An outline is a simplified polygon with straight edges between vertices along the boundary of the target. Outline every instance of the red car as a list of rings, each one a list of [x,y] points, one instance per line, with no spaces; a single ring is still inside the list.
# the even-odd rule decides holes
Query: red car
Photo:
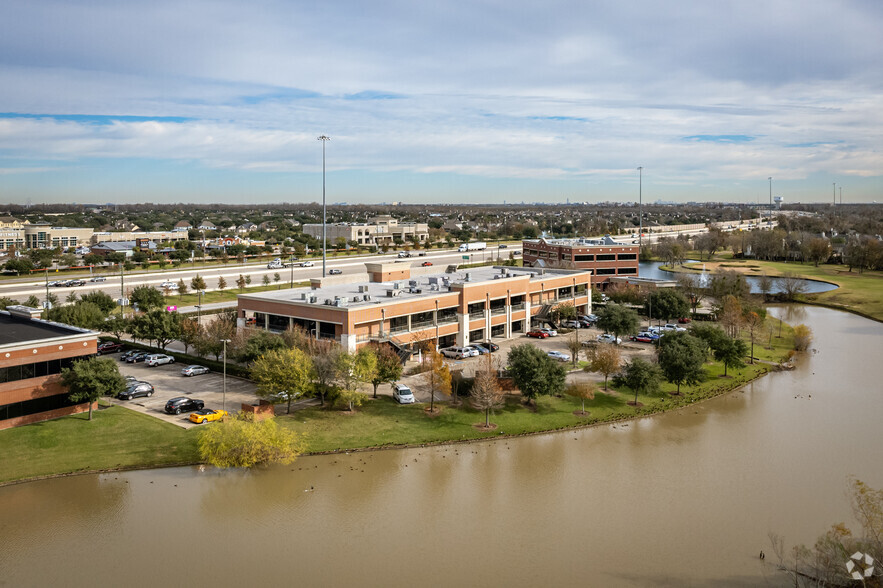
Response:
[[[526,333],[527,337],[540,338],[542,339],[550,337],[549,336],[548,332],[541,330],[533,330]]]
[[[692,319],[688,317],[683,317],[678,319],[678,323],[682,324],[686,324],[691,322]]]
[[[122,350],[124,346],[122,343],[119,343],[110,341],[106,341],[99,344],[97,348],[97,353],[100,355],[106,354],[115,353]]]
[[[427,261],[426,261],[421,264],[424,267],[428,267],[433,265],[431,262]]]

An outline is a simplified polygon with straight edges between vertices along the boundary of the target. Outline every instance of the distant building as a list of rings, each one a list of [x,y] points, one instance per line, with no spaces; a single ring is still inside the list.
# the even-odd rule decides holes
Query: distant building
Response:
[[[393,245],[398,239],[404,243],[415,242],[424,242],[429,239],[428,224],[422,223],[399,223],[397,219],[391,216],[383,215],[370,218],[367,223],[340,223],[327,225],[326,234],[327,240],[333,245],[338,239],[342,238],[348,243],[352,241],[362,245]],[[322,240],[322,224],[304,224],[303,229],[306,234]]]
[[[575,238],[571,239],[557,238],[544,238],[533,240],[523,240],[523,260],[525,266],[566,268],[592,271],[594,284],[605,285],[611,276],[638,276],[638,267],[639,246],[619,243],[608,237],[598,239]]]
[[[75,359],[92,355],[97,352],[97,333],[74,327],[45,321],[38,319],[40,310],[21,306],[9,306],[6,311],[0,311],[0,430],[86,411],[90,408],[88,403],[72,403],[68,398],[68,390],[61,384],[60,375],[62,369],[70,366]]]

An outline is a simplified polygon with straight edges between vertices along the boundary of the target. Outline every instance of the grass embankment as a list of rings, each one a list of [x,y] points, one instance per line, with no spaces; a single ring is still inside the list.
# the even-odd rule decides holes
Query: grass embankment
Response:
[[[817,266],[795,262],[772,262],[749,259],[745,260],[732,258],[731,254],[716,255],[709,261],[685,264],[681,267],[662,267],[676,272],[681,271],[693,272],[701,271],[704,263],[707,270],[712,272],[717,269],[732,270],[751,276],[767,275],[776,276],[789,272],[803,278],[828,282],[838,285],[838,289],[822,293],[801,295],[800,301],[845,310],[879,321],[883,321],[883,272],[878,271],[850,272],[845,265],[824,264]]]
[[[310,408],[277,418],[281,424],[304,435],[309,453],[450,442],[535,433],[628,419],[671,410],[728,392],[773,369],[768,363],[757,363],[738,370],[730,370],[728,378],[722,378],[723,366],[715,361],[705,365],[705,380],[698,385],[681,387],[681,396],[671,396],[677,386],[664,382],[658,394],[637,396],[641,407],[628,406],[628,402],[634,400],[634,393],[627,388],[611,388],[610,394],[598,389],[594,400],[586,402],[587,417],[573,414],[582,407],[579,401],[570,397],[541,397],[534,407],[525,407],[517,395],[507,396],[505,408],[496,410],[490,420],[498,426],[492,431],[479,430],[473,425],[485,422],[483,412],[473,410],[465,403],[456,408],[442,402],[440,415],[429,417],[424,412],[425,404],[400,406],[388,397],[369,399],[353,415],[334,409]],[[196,445],[197,429],[186,430],[120,406],[114,406],[94,413],[94,421],[90,423],[84,413],[0,432],[0,483],[46,476],[105,470],[145,468],[200,463]],[[793,345],[792,329],[784,323],[781,338],[777,337],[778,324],[774,322],[773,348],[766,349],[764,337],[755,346],[755,358],[778,363]]]
[[[206,291],[201,298],[201,303],[204,305],[221,302],[236,301],[239,295],[286,289],[290,288],[290,280],[281,281],[277,284],[253,286],[248,286],[244,289],[240,289],[233,284],[233,287],[220,291]],[[189,306],[194,306],[200,303],[199,295],[194,293],[190,293],[182,295],[173,293],[164,298],[167,304],[174,304],[180,307]],[[310,285],[310,281],[294,281],[293,288],[305,287]]]
[[[199,461],[195,429],[186,430],[152,417],[118,406],[93,412],[93,422],[88,422],[88,413],[37,423],[0,432],[0,484],[16,480],[87,471],[157,467]]]

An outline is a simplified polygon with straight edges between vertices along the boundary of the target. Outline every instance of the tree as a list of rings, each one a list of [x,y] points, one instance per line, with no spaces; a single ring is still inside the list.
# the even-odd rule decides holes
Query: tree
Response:
[[[809,260],[813,262],[816,267],[822,262],[826,262],[830,256],[831,252],[831,245],[829,240],[822,237],[818,237],[810,240],[807,245],[808,255]]]
[[[469,399],[470,404],[474,409],[484,411],[485,415],[485,429],[490,428],[489,417],[490,411],[504,405],[504,395],[492,363],[491,354],[486,354],[481,366],[477,368]]]
[[[571,337],[567,338],[566,345],[569,352],[570,350],[572,365],[577,366],[580,351],[582,350],[582,343],[579,338],[579,329],[574,329]]]
[[[508,357],[508,370],[517,386],[529,404],[538,396],[556,394],[563,391],[566,374],[565,368],[558,362],[549,357],[546,353],[530,343],[525,343],[511,348]]]
[[[793,301],[800,295],[807,291],[807,285],[806,281],[798,277],[794,274],[790,272],[784,272],[781,276],[777,278],[777,283],[782,296],[787,301]]]
[[[223,291],[227,287],[227,283],[226,279],[222,276],[221,275],[218,279],[218,289],[219,291]]]
[[[118,307],[116,300],[104,292],[97,290],[84,294],[80,297],[80,302],[89,302],[96,305],[105,315],[109,314]]]
[[[140,310],[144,311],[148,311],[155,308],[161,308],[164,304],[164,299],[162,293],[151,286],[144,285],[134,287],[129,298],[132,305],[137,305]]]
[[[245,277],[241,274],[240,273],[236,281],[237,286],[240,290],[240,291],[244,290],[246,286],[246,282]]]
[[[48,311],[47,316],[48,320],[87,329],[93,329],[97,330],[103,328],[106,315],[98,306],[90,302],[78,302],[74,304],[63,306],[56,306]]]
[[[274,272],[273,279],[274,283],[279,283],[281,279],[280,275],[277,271],[275,274]],[[281,286],[278,288],[281,289]]]
[[[623,371],[617,378],[619,383],[628,387],[635,392],[635,401],[628,403],[638,407],[638,397],[639,393],[649,394],[658,391],[660,380],[662,376],[661,371],[657,365],[646,361],[639,357],[635,357],[631,362],[627,363]]]
[[[286,347],[285,343],[281,336],[262,329],[246,329],[234,332],[232,349],[230,351],[231,356],[235,357],[237,361],[244,363],[249,364],[255,361],[261,356],[272,350],[280,350]]]
[[[636,312],[618,304],[606,304],[608,305],[597,313],[598,317],[597,326],[606,332],[613,333],[617,338],[636,332],[639,325],[639,318]]]
[[[753,348],[755,343],[763,332],[765,321],[765,313],[763,313],[751,310],[745,313],[743,317],[743,323],[745,327],[749,332],[749,338],[751,343],[750,358],[751,364],[754,364]]]
[[[685,332],[670,332],[660,339],[657,353],[659,366],[667,380],[677,385],[677,394],[680,394],[680,387],[682,383],[692,385],[700,382],[704,374],[703,364],[707,353],[705,343]]]
[[[188,286],[182,277],[178,282],[178,291],[179,297],[186,295],[188,292]]]
[[[310,355],[313,361],[314,375],[316,384],[314,391],[320,395],[320,401],[322,406],[324,406],[326,397],[337,377],[340,363],[338,357],[342,350],[338,344],[332,341],[326,341],[310,339]]]
[[[744,275],[738,272],[729,270],[719,270],[712,275],[709,288],[711,296],[719,300],[727,296],[731,296],[742,300],[748,296],[750,289]]]
[[[767,301],[771,292],[772,292],[774,283],[772,277],[765,273],[764,273],[759,276],[757,281],[758,289],[762,296],[764,301]]]
[[[92,266],[100,266],[104,264],[105,258],[97,254],[91,253],[84,256],[83,260],[85,265]]]
[[[190,283],[192,290],[197,291],[204,291],[206,288],[206,284],[205,280],[201,276],[197,274],[192,278]]]
[[[89,402],[89,420],[92,421],[92,404],[103,396],[107,395],[113,397],[125,390],[126,384],[125,380],[119,372],[116,362],[109,358],[92,357],[73,362],[70,368],[63,368],[61,372],[61,383],[68,388],[70,401],[76,403]]]
[[[605,376],[604,385],[605,392],[608,390],[608,379],[610,375],[618,372],[621,366],[622,360],[620,348],[610,343],[603,343],[594,347],[591,352],[589,358],[589,364],[585,369],[586,371],[602,373]]]
[[[748,352],[747,345],[740,339],[730,339],[721,331],[722,338],[717,347],[713,349],[713,354],[715,359],[723,364],[725,368],[724,377],[726,377],[728,368],[739,369],[743,368],[745,365],[742,359]]]
[[[686,317],[690,312],[690,305],[686,297],[680,292],[674,289],[668,288],[654,290],[649,293],[644,305],[644,312],[651,320],[654,316],[662,319],[667,322],[674,318]],[[650,316],[651,307],[653,316]]]
[[[280,427],[275,419],[267,419],[256,421],[253,414],[242,411],[236,415],[199,431],[198,447],[202,460],[217,467],[250,467],[271,463],[289,464],[294,461],[303,450],[303,441],[297,434],[289,429]]]
[[[373,397],[377,399],[377,390],[379,385],[385,383],[391,383],[401,378],[403,370],[401,359],[392,346],[388,344],[372,342],[366,346],[374,353],[376,360],[376,370],[371,381],[373,388]]]
[[[195,346],[199,354],[202,356],[214,355],[216,362],[223,351],[223,340],[229,340],[233,335],[235,328],[234,323],[219,316],[209,323],[202,329],[200,338],[196,342]]]
[[[0,297],[0,310],[5,310],[9,306],[18,305],[20,301],[6,297]]]
[[[808,326],[801,324],[794,327],[794,348],[798,351],[806,351],[812,342],[813,336],[812,330]]]
[[[580,413],[584,416],[588,414],[585,410],[585,401],[594,399],[595,395],[595,385],[590,382],[576,382],[567,386],[564,393],[581,400],[581,408]]]
[[[358,390],[359,384],[372,382],[377,372],[377,359],[372,350],[364,346],[354,353],[344,351],[338,356],[339,366],[338,372],[341,382],[341,398],[348,406],[351,412],[355,406],[361,405],[363,394]]]
[[[30,259],[23,257],[13,258],[4,264],[4,268],[8,271],[12,271],[19,275],[22,273],[30,272],[34,267],[34,263]]]
[[[168,344],[179,337],[181,332],[181,317],[178,313],[155,309],[136,317],[133,321],[133,326],[139,337],[154,341],[163,351]]]
[[[264,274],[262,278],[262,285],[265,287],[269,286],[271,282],[270,277],[266,274]]]
[[[128,332],[131,320],[119,315],[113,315],[104,321],[103,330],[114,335],[118,339],[120,339],[124,333]]]
[[[75,266],[77,263],[77,258],[75,254],[71,253],[66,253],[61,256],[60,260],[60,264],[69,268]]]
[[[424,380],[429,389],[431,397],[430,409],[430,413],[434,412],[434,399],[437,392],[442,394],[451,395],[451,389],[452,376],[443,356],[432,346],[426,353],[424,362],[428,367],[427,371],[423,373]]]
[[[24,304],[25,306],[33,308],[40,308],[41,306],[40,300],[34,295],[30,295],[26,300]]]
[[[717,314],[718,320],[731,338],[736,338],[743,319],[743,315],[742,306],[738,298],[728,295],[723,299]]]
[[[187,353],[190,346],[195,346],[201,335],[201,329],[198,323],[194,319],[186,318],[181,320],[180,331],[178,338],[185,347],[184,352]]]
[[[296,348],[272,349],[255,360],[250,370],[251,379],[257,384],[257,396],[272,401],[287,401],[287,413],[290,413],[291,401],[312,391],[312,362],[307,354],[301,350]]]
[[[552,314],[556,317],[556,322],[562,321],[573,320],[577,319],[578,313],[574,305],[568,302],[569,303],[560,304],[553,309]]]

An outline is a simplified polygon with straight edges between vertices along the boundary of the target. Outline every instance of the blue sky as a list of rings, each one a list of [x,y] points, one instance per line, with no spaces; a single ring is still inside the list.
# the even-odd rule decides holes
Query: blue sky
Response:
[[[46,0],[39,2],[0,2],[0,202],[295,202],[321,199],[321,133],[333,137],[326,147],[329,201],[374,202],[633,201],[637,196],[637,167],[642,165],[645,200],[766,200],[772,175],[774,192],[790,201],[829,202],[835,184],[843,188],[844,201],[883,201],[880,140],[883,135],[883,4],[876,0],[623,2],[486,0],[431,2],[200,1]]]

